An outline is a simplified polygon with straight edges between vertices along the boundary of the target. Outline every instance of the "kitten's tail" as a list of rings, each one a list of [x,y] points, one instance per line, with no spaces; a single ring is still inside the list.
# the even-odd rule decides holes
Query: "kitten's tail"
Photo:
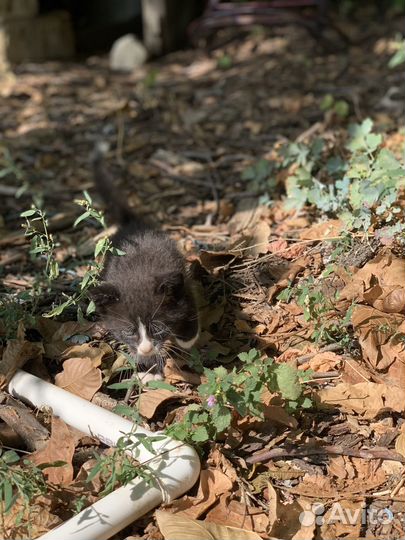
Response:
[[[98,142],[95,146],[91,158],[93,167],[94,179],[97,189],[114,221],[121,226],[132,225],[141,227],[145,225],[143,221],[136,215],[126,202],[123,194],[118,191],[114,185],[114,182],[105,164],[105,156],[109,149],[108,143],[104,142]]]

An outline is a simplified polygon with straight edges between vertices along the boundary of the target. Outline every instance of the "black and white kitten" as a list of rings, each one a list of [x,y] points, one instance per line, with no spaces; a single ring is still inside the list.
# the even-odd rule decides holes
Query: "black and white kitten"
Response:
[[[119,227],[112,240],[114,246],[125,252],[123,256],[108,255],[101,277],[101,283],[90,291],[90,296],[94,301],[103,324],[117,340],[125,343],[136,356],[140,372],[148,372],[148,376],[143,377],[144,382],[152,378],[161,378],[168,351],[172,347],[191,348],[198,339],[199,331],[198,312],[183,257],[178,250],[174,241],[164,232],[157,230],[134,214],[124,200],[124,196],[115,190],[110,176],[104,165],[103,152],[97,148],[93,157],[95,183],[107,206]]]

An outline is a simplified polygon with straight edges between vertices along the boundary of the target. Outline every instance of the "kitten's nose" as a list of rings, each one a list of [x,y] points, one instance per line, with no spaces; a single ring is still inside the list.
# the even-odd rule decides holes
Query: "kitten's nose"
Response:
[[[148,340],[142,340],[138,347],[138,352],[143,356],[151,356],[154,350],[154,347],[152,342]]]

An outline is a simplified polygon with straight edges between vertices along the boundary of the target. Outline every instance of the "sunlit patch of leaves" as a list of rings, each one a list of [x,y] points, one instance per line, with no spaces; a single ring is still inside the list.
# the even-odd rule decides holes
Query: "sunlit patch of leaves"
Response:
[[[388,149],[382,147],[383,139],[382,135],[373,132],[373,123],[371,119],[366,119],[360,124],[351,124],[348,129],[346,144],[339,154],[329,147],[325,140],[318,138],[309,144],[295,142],[284,145],[281,150],[281,160],[277,162],[268,162],[262,159],[255,165],[245,170],[241,178],[250,182],[273,185],[275,172],[286,169],[291,171],[286,181],[285,208],[299,210],[309,204],[317,209],[323,217],[338,217],[344,221],[348,230],[355,231],[367,231],[372,224],[376,230],[384,228],[386,238],[405,231],[405,224],[397,224],[401,209],[396,203],[405,174],[405,168]]]

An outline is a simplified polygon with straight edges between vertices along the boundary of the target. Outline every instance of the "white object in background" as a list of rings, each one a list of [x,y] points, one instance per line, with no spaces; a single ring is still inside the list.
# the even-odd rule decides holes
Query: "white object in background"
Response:
[[[136,479],[98,501],[58,527],[41,536],[39,540],[106,540],[165,500],[171,500],[183,494],[193,486],[200,474],[200,461],[194,449],[178,441],[166,437],[152,443],[157,455],[152,454],[141,443],[137,448],[135,458],[149,470],[157,480],[152,488],[145,480]],[[108,445],[115,445],[118,439],[129,432],[134,441],[139,434],[154,437],[158,435],[136,426],[133,423],[90,402],[23,371],[19,370],[10,382],[8,387],[11,394],[39,408],[44,406],[51,407],[54,415],[58,416],[68,424],[83,432],[96,437]]]
[[[147,51],[143,43],[136,38],[133,34],[127,34],[117,39],[112,46],[109,59],[110,67],[113,70],[125,71],[130,72],[142,65],[146,62],[148,55]]]

